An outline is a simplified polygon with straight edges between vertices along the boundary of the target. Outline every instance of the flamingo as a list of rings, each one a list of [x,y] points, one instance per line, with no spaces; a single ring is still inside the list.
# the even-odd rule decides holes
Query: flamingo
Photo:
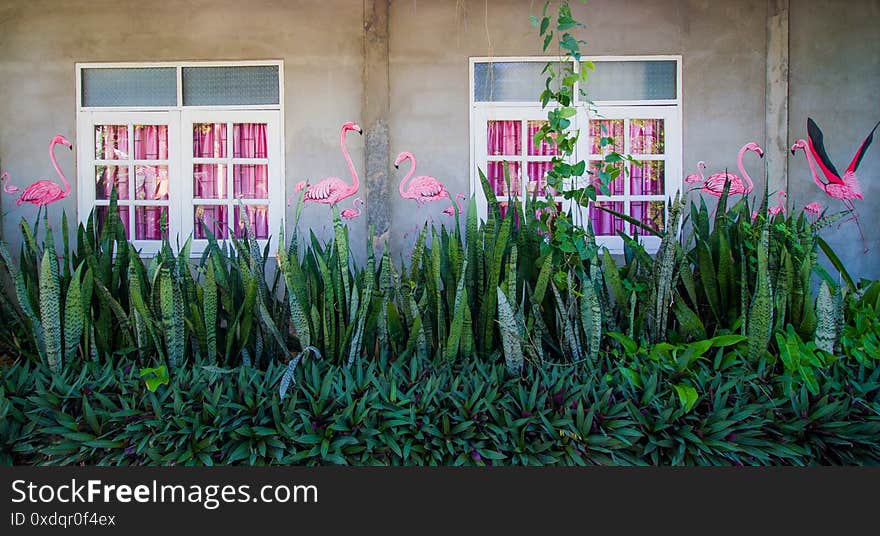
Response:
[[[432,176],[420,176],[410,179],[414,173],[416,168],[416,160],[413,154],[409,152],[403,152],[399,154],[394,163],[395,168],[399,168],[400,165],[404,160],[409,159],[412,165],[408,173],[400,183],[399,188],[400,195],[407,199],[413,199],[417,201],[419,207],[426,202],[438,201],[444,199],[450,200],[450,197],[445,185]],[[403,185],[409,181],[405,190]]]
[[[363,198],[358,197],[354,200],[352,208],[346,209],[341,212],[340,216],[345,219],[353,219],[359,217],[361,214],[361,210],[358,206],[359,202],[362,206],[364,203]]]
[[[807,123],[808,137],[809,141],[803,139],[797,140],[791,148],[793,156],[799,148],[804,151],[814,182],[830,196],[841,200],[846,207],[851,211],[860,233],[866,253],[868,250],[853,199],[862,200],[863,196],[856,173],[866,150],[873,141],[873,134],[880,125],[880,121],[875,125],[859,147],[842,177],[830,160],[824,147],[824,136],[818,125],[809,117]],[[816,169],[817,162],[828,182],[824,182],[820,177]]]
[[[312,185],[309,185],[303,181],[297,183],[296,192],[305,188],[304,201],[332,205],[355,194],[360,186],[358,176],[346,147],[345,140],[347,131],[356,131],[363,136],[363,130],[354,122],[347,122],[341,126],[340,141],[341,150],[349,168],[352,178],[352,185],[350,186],[342,180],[336,177],[327,177]]]
[[[786,192],[783,190],[777,193],[777,204],[768,208],[768,212],[771,217],[775,217],[779,214],[785,214],[785,201],[787,196]]]
[[[465,198],[464,194],[458,193],[455,200],[455,205],[457,205],[458,211],[460,213],[462,212],[461,203],[460,201]],[[454,216],[455,212],[456,206],[451,205],[444,209],[442,213],[449,216]]]
[[[70,185],[60,168],[54,154],[54,148],[58,143],[67,146],[71,151],[73,148],[71,142],[61,135],[51,138],[49,145],[49,157],[56,172],[60,178],[63,184],[63,188],[57,184],[45,179],[37,181],[25,188],[21,193],[16,201],[16,205],[19,206],[26,202],[38,206],[46,206],[49,204],[65,198],[70,192]],[[15,188],[17,187],[7,185],[6,188]]]
[[[697,173],[690,174],[685,177],[684,182],[690,184],[697,183],[701,183],[705,182],[703,171],[707,166],[706,161],[699,161],[697,164]]]
[[[10,194],[14,194],[19,192],[21,190],[16,186],[8,182],[3,186],[3,191]],[[9,172],[5,172],[0,175],[0,184],[10,178]]]
[[[743,157],[747,151],[755,152],[759,157],[763,158],[763,151],[759,145],[753,141],[744,145],[739,152],[737,161],[738,169],[742,177],[728,172],[716,173],[704,180],[700,189],[705,192],[716,197],[721,197],[726,182],[730,180],[729,195],[745,195],[751,192],[753,188],[753,182],[743,166]]]

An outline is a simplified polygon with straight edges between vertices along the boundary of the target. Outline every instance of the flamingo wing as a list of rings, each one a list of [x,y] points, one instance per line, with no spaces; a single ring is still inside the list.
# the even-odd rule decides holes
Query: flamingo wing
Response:
[[[57,200],[61,190],[57,184],[47,180],[41,180],[32,184],[25,189],[19,197],[17,201],[17,205],[27,202],[37,204],[47,204]]]
[[[808,141],[809,147],[815,159],[826,178],[829,182],[840,184],[844,184],[839,173],[828,156],[824,146],[824,137],[822,132],[814,121],[808,117]]]
[[[857,151],[846,172],[851,174],[855,172],[860,164],[866,150],[872,142],[874,133],[880,124],[880,121],[878,121],[863,142]]]

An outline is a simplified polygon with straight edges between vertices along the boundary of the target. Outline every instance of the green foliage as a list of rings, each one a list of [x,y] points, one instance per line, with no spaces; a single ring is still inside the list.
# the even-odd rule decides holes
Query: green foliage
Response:
[[[762,356],[756,363],[746,357],[742,335],[693,344],[640,346],[631,356],[615,350],[571,367],[524,367],[521,375],[509,376],[505,363],[471,360],[442,365],[442,361],[414,356],[395,360],[356,361],[351,367],[325,360],[304,360],[298,369],[297,387],[282,399],[276,388],[288,367],[274,362],[264,370],[247,367],[230,368],[197,364],[172,371],[165,387],[151,391],[138,368],[83,360],[67,365],[64,375],[54,375],[41,363],[19,362],[6,370],[0,382],[0,463],[51,465],[213,465],[226,464],[275,465],[799,465],[872,463],[880,457],[880,368],[868,369],[852,361],[839,360],[822,365],[816,375],[817,395],[778,372]]]

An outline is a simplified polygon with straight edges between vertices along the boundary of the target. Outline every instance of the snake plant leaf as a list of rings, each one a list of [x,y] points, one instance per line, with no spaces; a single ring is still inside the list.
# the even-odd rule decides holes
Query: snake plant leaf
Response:
[[[62,355],[62,336],[60,292],[57,270],[57,258],[53,258],[53,253],[47,249],[43,254],[39,284],[40,312],[42,322],[45,345],[46,361],[51,371],[57,374],[61,372],[63,360]],[[52,265],[55,265],[54,272]]]
[[[65,339],[64,350],[64,361],[69,363],[73,361],[76,357],[79,344],[82,338],[84,327],[84,314],[82,306],[82,296],[81,279],[83,270],[85,263],[81,262],[72,275],[70,281],[65,300],[64,327],[64,335]]]
[[[519,375],[523,367],[524,358],[520,341],[520,336],[516,321],[514,312],[511,306],[508,302],[504,290],[497,286],[498,318],[506,366],[509,373],[513,375]]]
[[[838,331],[835,302],[828,284],[823,280],[820,286],[816,305],[817,317],[818,319],[814,338],[817,348],[829,353],[833,353],[837,341]]]

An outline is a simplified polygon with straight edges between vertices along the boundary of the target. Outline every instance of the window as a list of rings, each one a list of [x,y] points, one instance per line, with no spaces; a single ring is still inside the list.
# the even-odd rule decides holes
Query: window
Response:
[[[94,208],[99,225],[104,224],[113,187],[117,187],[119,211],[128,239],[145,254],[156,253],[163,237],[163,221],[173,244],[193,235],[192,253],[197,255],[207,246],[206,226],[218,240],[246,236],[245,218],[261,246],[283,225],[284,197],[281,115],[281,62],[256,62],[245,64],[205,63],[130,65],[78,64],[78,174],[79,218],[84,221]]]
[[[633,156],[641,165],[630,164],[610,186],[609,195],[598,195],[597,204],[631,216],[657,229],[662,229],[665,222],[667,198],[681,187],[681,158],[680,59],[676,57],[653,57],[649,58],[592,58],[597,68],[590,73],[586,90],[593,103],[575,102],[580,112],[573,118],[571,128],[581,132],[573,160],[586,160],[594,170],[607,151],[613,150]],[[542,142],[537,148],[533,142],[534,133],[546,122],[546,112],[538,101],[546,76],[541,73],[549,58],[471,58],[471,188],[477,197],[481,218],[487,217],[487,203],[477,174],[483,170],[505,213],[512,202],[522,204],[536,192],[542,197],[547,193],[545,175],[550,168],[550,160],[556,155],[554,146]],[[616,231],[633,232],[633,225],[594,207],[582,207],[567,201],[556,192],[551,192],[560,210],[571,211],[574,221],[583,225],[590,220],[599,243],[616,252],[623,252],[623,242]],[[650,251],[659,247],[659,238],[645,235],[641,240]],[[613,146],[600,147],[600,137],[613,137]],[[509,170],[510,185],[505,181],[504,166]],[[589,175],[579,180],[598,180]]]

